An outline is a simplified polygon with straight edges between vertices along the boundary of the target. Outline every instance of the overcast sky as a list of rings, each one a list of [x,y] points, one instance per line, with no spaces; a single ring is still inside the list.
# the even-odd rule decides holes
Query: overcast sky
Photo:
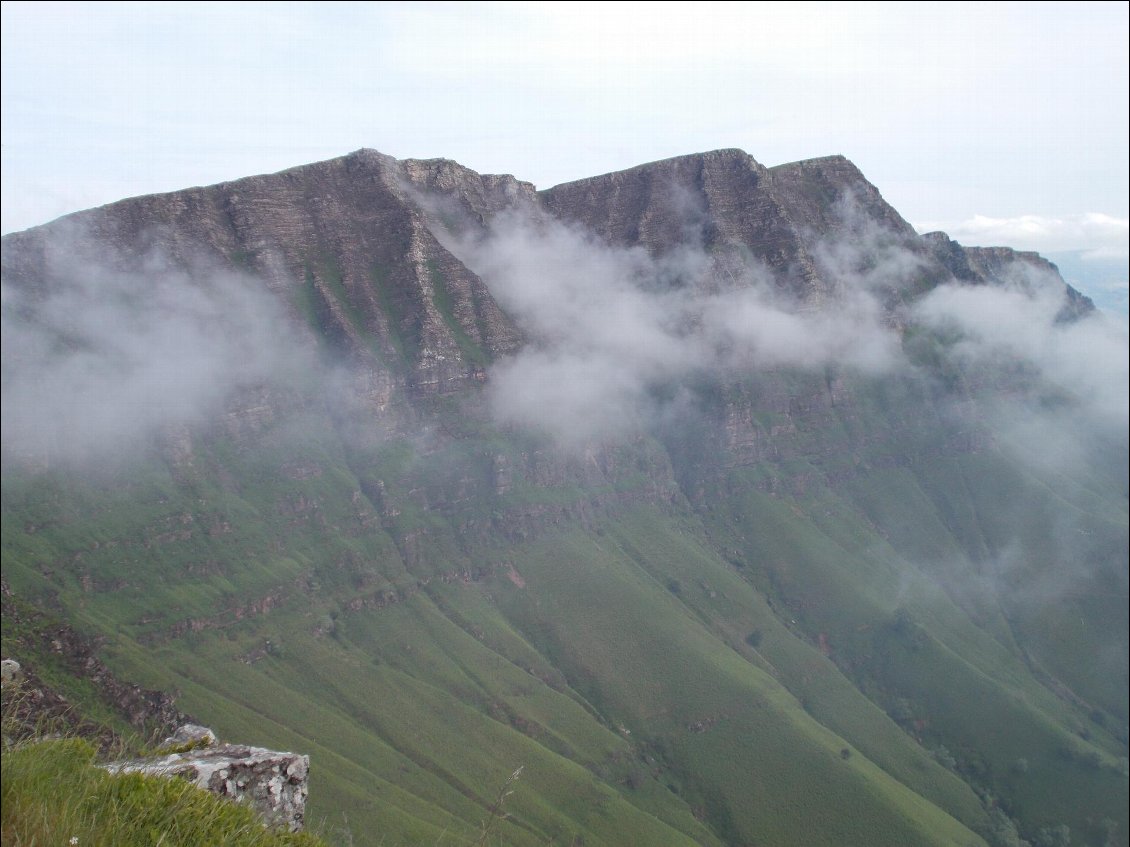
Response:
[[[7,233],[121,197],[211,183],[314,161],[368,146],[401,158],[447,157],[481,172],[509,172],[543,187],[667,157],[725,147],[741,147],[766,166],[838,152],[851,158],[904,216],[921,228],[943,228],[967,244],[1003,243],[1047,253],[1075,251],[1098,267],[1125,268],[1128,249],[1128,3],[845,3],[603,4],[277,3],[2,3],[2,230]]]

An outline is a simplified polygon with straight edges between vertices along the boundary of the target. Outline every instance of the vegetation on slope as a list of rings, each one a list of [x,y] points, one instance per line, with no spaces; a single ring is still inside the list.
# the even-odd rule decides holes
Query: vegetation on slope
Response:
[[[631,495],[651,484],[644,473],[620,505],[592,512],[585,527],[541,528],[525,541],[505,537],[506,515],[567,508],[589,493],[565,479],[560,486],[469,498],[442,517],[413,504],[411,491],[450,491],[499,446],[466,442],[431,457],[388,448],[361,463],[324,436],[282,448],[230,449],[222,440],[197,455],[195,475],[175,479],[155,463],[148,471],[65,489],[48,478],[5,478],[5,576],[21,594],[53,598],[94,632],[103,632],[114,667],[147,685],[180,692],[180,707],[209,718],[224,735],[312,754],[311,817],[348,820],[356,836],[428,845],[442,838],[472,840],[489,814],[492,786],[525,767],[498,836],[507,843],[649,843],[960,844],[991,835],[1003,801],[1028,833],[1067,824],[1077,843],[1101,844],[1103,819],[1116,821],[1125,793],[1117,740],[1037,682],[997,624],[937,592],[897,549],[899,522],[939,520],[929,497],[916,498],[892,471],[857,476],[846,493],[818,486],[797,497],[762,494],[759,482],[737,479],[733,487],[745,492],[695,512],[678,499],[663,507]],[[384,506],[366,499],[359,475],[383,480]],[[939,459],[922,475],[936,482],[955,472]],[[208,468],[221,465],[239,487],[218,485]],[[41,562],[75,562],[45,577]],[[970,457],[965,473],[993,466]]]

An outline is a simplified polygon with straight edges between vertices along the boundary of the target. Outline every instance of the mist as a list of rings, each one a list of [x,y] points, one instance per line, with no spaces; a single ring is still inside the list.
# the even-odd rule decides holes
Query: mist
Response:
[[[1130,337],[1125,320],[1100,310],[1068,317],[1065,289],[1056,277],[1035,267],[1022,267],[1002,286],[941,285],[922,299],[913,310],[914,319],[951,339],[946,356],[961,372],[981,378],[1027,383],[1027,390],[1000,390],[978,400],[999,449],[1043,475],[1084,471],[1113,477],[1121,489],[1126,487],[1127,428],[1130,421],[1130,355]]]
[[[2,438],[4,457],[38,461],[79,461],[132,452],[174,426],[192,426],[215,418],[234,391],[294,370],[300,357],[291,343],[293,328],[274,297],[258,281],[244,275],[198,263],[188,268],[177,267],[157,252],[147,255],[135,270],[121,270],[121,261],[106,251],[92,253],[75,233],[54,236],[49,248],[53,281],[39,291],[2,283]]]
[[[1031,391],[981,399],[981,418],[1002,437],[997,442],[1020,458],[1060,469],[1084,460],[1090,432],[1125,442],[1128,402],[1127,332],[1125,322],[1098,311],[1069,317],[1065,286],[1056,276],[1021,262],[1001,285],[970,285],[950,279],[919,298],[911,288],[932,261],[912,240],[877,223],[848,195],[835,206],[838,223],[832,234],[808,233],[809,248],[822,288],[806,297],[797,296],[794,281],[761,265],[745,251],[701,245],[702,213],[690,197],[676,204],[685,220],[683,243],[656,257],[639,247],[613,247],[591,233],[529,209],[507,211],[492,219],[484,236],[465,236],[447,246],[485,281],[500,305],[518,322],[531,342],[516,354],[494,364],[487,388],[495,421],[544,432],[565,448],[626,436],[670,418],[668,404],[687,405],[693,384],[772,370],[835,371],[865,377],[935,379],[927,367],[912,364],[903,351],[903,326],[925,328],[945,339],[942,358],[977,381],[985,375],[1020,368]]]
[[[707,216],[690,193],[672,190],[672,202],[684,221],[682,242],[657,256],[639,247],[612,246],[590,232],[525,206],[498,213],[485,229],[468,225],[444,244],[481,278],[530,340],[520,351],[491,365],[486,389],[489,408],[496,423],[539,430],[567,449],[621,438],[683,415],[699,383],[788,368],[820,374],[828,369],[870,378],[928,377],[903,354],[903,326],[925,327],[948,339],[943,355],[964,372],[978,374],[1018,362],[1040,389],[994,405],[995,427],[1041,462],[1075,461],[1081,426],[1125,441],[1128,403],[1127,331],[1125,323],[1098,312],[1064,320],[1065,288],[1055,277],[1023,264],[1003,286],[943,283],[916,301],[903,296],[928,260],[906,237],[875,222],[847,195],[838,202],[832,235],[806,234],[818,288],[798,295],[795,276],[772,271],[741,248],[704,244]],[[5,456],[51,455],[71,458],[129,447],[153,438],[169,427],[213,420],[234,391],[266,381],[287,379],[310,362],[295,342],[299,332],[278,298],[259,281],[200,261],[179,267],[155,252],[127,272],[114,255],[78,249],[80,233],[64,233],[51,246],[53,285],[39,292],[3,284],[3,447]],[[324,383],[348,383],[337,366]]]
[[[484,237],[463,238],[450,249],[485,281],[496,299],[532,340],[521,352],[492,366],[488,391],[493,412],[500,423],[530,427],[548,434],[564,447],[624,436],[664,414],[656,389],[665,395],[703,376],[788,367],[819,369],[832,364],[870,374],[884,373],[904,365],[896,333],[886,325],[871,283],[849,273],[837,279],[835,302],[817,304],[796,298],[751,256],[705,250],[693,239],[657,257],[639,247],[612,247],[587,231],[526,210],[505,212],[495,217]],[[836,274],[847,259],[829,248],[826,267]]]
[[[1067,320],[1062,313],[1067,304],[1063,288],[1051,275],[1034,268],[1026,268],[1001,287],[945,285],[929,293],[916,307],[915,316],[927,325],[960,334],[950,353],[968,368],[1009,359],[1026,362],[1077,411],[1100,424],[1125,430],[1128,419],[1128,336],[1125,322],[1098,311]]]

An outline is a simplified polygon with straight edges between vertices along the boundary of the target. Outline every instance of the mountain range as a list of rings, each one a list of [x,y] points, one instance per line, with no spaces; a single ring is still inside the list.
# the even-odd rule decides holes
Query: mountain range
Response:
[[[1096,845],[1127,844],[1128,606],[1126,337],[1036,253],[961,246],[942,233],[918,234],[846,158],[835,156],[767,168],[737,149],[690,155],[540,190],[511,176],[481,175],[449,160],[400,160],[362,149],[342,158],[203,188],[125,200],[3,238],[3,648],[96,715],[114,711],[82,675],[28,629],[38,615],[79,632],[118,679],[176,697],[176,705],[226,738],[312,756],[309,817],[361,844],[468,844],[483,832],[509,845]]]

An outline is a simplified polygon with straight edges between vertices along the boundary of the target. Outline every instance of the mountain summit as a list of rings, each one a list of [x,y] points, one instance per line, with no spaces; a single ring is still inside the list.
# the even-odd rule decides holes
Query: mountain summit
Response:
[[[203,188],[125,200],[3,238],[3,593],[84,631],[117,676],[177,695],[177,706],[231,738],[311,753],[310,821],[348,819],[353,843],[471,843],[488,824],[506,845],[955,845],[1127,843],[1127,474],[1125,340],[1040,256],[919,235],[846,158],[835,156],[767,168],[739,149],[684,156],[540,190],[511,176],[480,175],[450,160],[400,160],[364,149],[341,158]],[[4,657],[49,664],[5,617]],[[502,817],[494,797],[520,767]]]

